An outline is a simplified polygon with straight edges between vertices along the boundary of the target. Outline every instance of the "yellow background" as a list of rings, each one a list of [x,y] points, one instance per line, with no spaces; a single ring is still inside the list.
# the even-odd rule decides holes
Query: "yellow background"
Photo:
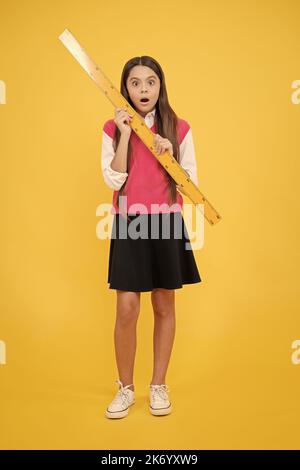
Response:
[[[300,337],[299,302],[299,138],[300,104],[292,104],[292,82],[300,78],[299,1],[163,1],[139,2],[69,1],[1,1],[0,77],[7,85],[6,105],[0,105],[1,199],[1,299],[0,338],[7,346],[7,364],[0,366],[1,448],[178,449],[299,448],[299,400],[300,366],[292,363],[292,342]],[[148,387],[152,370],[152,339],[153,317],[149,293],[142,294],[135,373],[136,403],[126,419],[112,421],[104,417],[104,410],[117,390],[113,338],[116,292],[108,289],[107,278],[109,240],[99,240],[96,235],[96,208],[100,203],[112,201],[112,192],[103,182],[100,167],[101,125],[114,115],[113,107],[58,39],[65,28],[69,29],[118,88],[123,65],[131,56],[150,55],[159,61],[165,73],[170,104],[178,115],[189,122],[193,130],[198,167],[199,187],[224,218],[214,228],[205,221],[205,244],[195,255],[203,283],[185,286],[176,292],[176,338],[167,377],[174,413],[159,419],[148,412]]]

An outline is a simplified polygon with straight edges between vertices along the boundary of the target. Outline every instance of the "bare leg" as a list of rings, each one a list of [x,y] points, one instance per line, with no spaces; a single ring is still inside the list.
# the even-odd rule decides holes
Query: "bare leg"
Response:
[[[153,374],[151,384],[164,384],[175,335],[175,294],[174,290],[164,289],[154,289],[151,294],[151,298],[154,315],[154,330],[153,339],[154,357]]]
[[[140,292],[136,292],[117,290],[117,305],[116,320],[114,332],[115,352],[119,376],[119,380],[125,385],[133,384],[133,377],[136,348],[136,326],[140,308]],[[133,385],[130,389],[135,390]]]

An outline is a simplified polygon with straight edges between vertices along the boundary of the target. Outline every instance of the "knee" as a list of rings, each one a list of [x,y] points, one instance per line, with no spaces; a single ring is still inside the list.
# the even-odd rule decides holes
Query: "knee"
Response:
[[[134,303],[125,303],[127,304],[121,306],[117,311],[117,319],[119,323],[123,326],[125,326],[136,322],[138,318],[139,314],[139,305],[138,305]]]
[[[173,309],[168,307],[163,307],[157,307],[153,309],[154,316],[157,318],[167,318],[171,317],[174,313],[174,311]]]
[[[152,293],[152,298],[151,296],[153,311],[155,317],[164,318],[170,317],[175,314],[175,302],[174,291],[170,290],[167,291],[163,289],[155,289]]]

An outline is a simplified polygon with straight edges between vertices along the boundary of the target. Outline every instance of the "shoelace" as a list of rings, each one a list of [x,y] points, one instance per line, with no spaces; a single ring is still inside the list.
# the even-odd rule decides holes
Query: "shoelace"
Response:
[[[114,403],[118,403],[121,398],[121,400],[123,405],[127,406],[128,395],[128,391],[127,391],[132,384],[126,385],[125,388],[120,380],[116,380],[115,382],[120,385],[120,388],[117,393],[114,399],[113,400]]]
[[[167,391],[168,393],[170,391],[168,386],[166,384],[163,384],[159,385],[150,385],[151,392],[152,390],[153,392],[153,398],[155,399],[157,395],[160,399],[166,400],[168,399]]]

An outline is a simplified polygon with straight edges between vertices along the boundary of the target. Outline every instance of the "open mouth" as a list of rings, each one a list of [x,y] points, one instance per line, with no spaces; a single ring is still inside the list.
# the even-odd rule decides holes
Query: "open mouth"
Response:
[[[147,98],[143,98],[139,101],[143,103],[149,102],[149,99]]]

